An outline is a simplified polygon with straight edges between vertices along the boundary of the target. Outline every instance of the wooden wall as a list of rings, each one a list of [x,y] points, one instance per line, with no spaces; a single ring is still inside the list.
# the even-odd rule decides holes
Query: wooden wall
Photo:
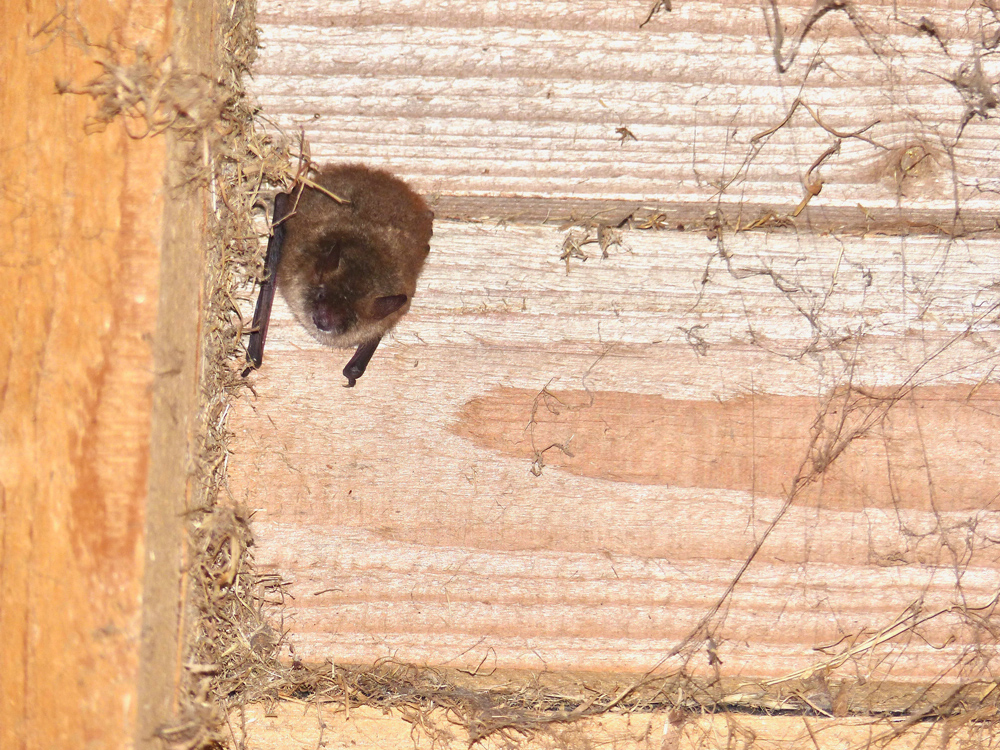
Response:
[[[148,95],[168,52],[176,69],[211,71],[212,5],[84,1],[70,5],[0,3],[0,122],[0,256],[6,274],[0,299],[0,634],[0,748],[94,748],[157,747],[154,731],[171,718],[181,663],[179,641],[183,523],[198,402],[204,208],[198,195],[176,188],[179,151],[167,136],[135,138],[147,124],[127,102],[130,91]],[[101,124],[99,114],[114,115],[115,100],[124,106],[123,117]],[[96,102],[84,89],[99,76],[99,96]]]
[[[895,684],[901,713],[920,716],[904,698],[931,684],[973,686],[980,702],[995,693],[996,639],[991,637],[997,580],[997,237],[996,17],[988,3],[857,3],[831,10],[809,3],[678,3],[648,19],[650,2],[321,2],[261,3],[264,52],[253,82],[266,116],[291,134],[302,129],[317,162],[361,160],[399,172],[429,197],[439,215],[431,257],[412,310],[353,392],[340,388],[346,353],[319,348],[278,303],[264,367],[231,412],[230,492],[254,509],[259,569],[284,579],[291,597],[281,616],[297,655],[313,661],[369,663],[383,657],[470,672],[474,681],[495,670],[628,680],[652,672],[712,677],[761,702],[790,678],[822,677],[824,690],[770,706],[860,713],[874,706],[864,686]],[[0,436],[0,745],[17,747],[154,746],[180,672],[181,530],[197,402],[203,210],[199,197],[166,190],[176,153],[167,138],[132,139],[121,121],[93,129],[94,101],[75,92],[113,63],[173,53],[176,64],[210,70],[209,5],[3,5],[2,257],[13,273],[0,300]],[[587,730],[573,740],[681,746],[680,735],[660,716],[646,726]],[[249,710],[250,726],[272,728],[248,742],[316,741],[288,703],[273,711]],[[337,729],[336,743],[395,747],[410,731],[361,723]],[[808,724],[796,725],[789,741],[817,743]],[[623,234],[602,247],[597,237],[622,222]]]
[[[810,2],[676,2],[644,24],[651,2],[323,2],[267,0],[258,6],[264,49],[252,83],[268,121],[305,138],[317,163],[359,160],[390,168],[428,195],[438,215],[432,249],[412,310],[354,390],[341,389],[348,352],[323,349],[277,304],[264,366],[232,413],[231,491],[254,510],[258,565],[289,583],[282,617],[296,654],[310,661],[369,663],[380,658],[487,673],[495,669],[637,675],[674,670],[765,688],[822,672],[839,685],[991,682],[997,673],[996,641],[981,628],[993,618],[1000,561],[997,546],[998,311],[996,82],[998,15],[973,2],[854,3],[827,12]],[[599,232],[622,222],[620,241],[600,245]]]

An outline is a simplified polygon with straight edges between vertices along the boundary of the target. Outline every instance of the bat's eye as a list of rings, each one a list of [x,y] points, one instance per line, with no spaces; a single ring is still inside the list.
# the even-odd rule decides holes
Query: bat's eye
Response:
[[[373,304],[373,314],[376,319],[380,320],[395,312],[405,305],[407,301],[407,295],[401,294],[390,296],[380,297],[375,300]]]
[[[337,270],[340,264],[341,256],[341,247],[340,243],[335,241],[331,243],[321,245],[319,253],[316,260],[317,271],[321,273],[329,273]]]

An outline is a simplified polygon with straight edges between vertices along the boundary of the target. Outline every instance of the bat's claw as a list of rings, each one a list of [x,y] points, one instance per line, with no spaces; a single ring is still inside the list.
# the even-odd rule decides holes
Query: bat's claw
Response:
[[[362,362],[359,357],[355,356],[343,370],[343,376],[348,379],[348,384],[344,387],[353,388],[356,382],[365,372],[368,359],[366,359]]]

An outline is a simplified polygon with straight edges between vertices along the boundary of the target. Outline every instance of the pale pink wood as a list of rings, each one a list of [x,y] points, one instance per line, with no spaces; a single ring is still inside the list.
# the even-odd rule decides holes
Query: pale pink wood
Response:
[[[800,229],[877,227],[914,232],[952,226],[956,205],[961,207],[960,229],[992,229],[1000,159],[996,121],[974,116],[956,139],[971,107],[989,113],[990,83],[1000,77],[1000,59],[984,50],[998,30],[988,9],[965,2],[851,2],[857,25],[842,10],[824,14],[797,47],[798,33],[817,5],[811,0],[778,3],[784,35],[781,57],[786,61],[798,50],[785,73],[778,70],[764,6],[759,0],[678,3],[640,28],[653,0],[557,2],[520,0],[511,2],[398,0],[265,0],[259,4],[264,47],[252,84],[267,117],[295,137],[302,131],[318,163],[360,160],[392,169],[440,201],[439,216],[465,218],[485,215],[524,220],[587,218],[603,210],[615,215],[643,206],[665,212],[673,221],[700,222],[709,209],[723,209],[728,222],[746,224],[770,213],[791,214],[806,196],[805,182],[824,184],[798,219]],[[829,130],[823,128],[805,107],[798,107],[783,129],[761,136],[781,124],[800,98]],[[862,138],[841,138],[840,152],[823,157],[842,135],[863,130]]]
[[[560,261],[563,232],[553,228],[439,223],[413,308],[353,391],[341,388],[346,351],[322,349],[297,325],[279,299],[263,367],[255,377],[256,398],[237,402],[230,421],[236,435],[229,465],[233,493],[256,509],[257,561],[290,583],[285,619],[297,654],[312,660],[364,662],[384,657],[457,667],[632,671],[685,664],[697,674],[711,671],[704,650],[663,661],[709,614],[781,507],[808,448],[809,427],[825,407],[836,421],[837,396],[850,385],[875,398],[919,385],[856,441],[784,515],[710,628],[728,676],[775,678],[827,660],[813,649],[846,638],[833,655],[891,625],[916,603],[923,616],[954,605],[985,606],[996,594],[1000,524],[996,511],[998,392],[988,382],[997,363],[996,292],[984,285],[1000,271],[994,240],[746,234],[727,239],[728,270],[715,243],[696,233],[630,232],[603,260],[597,246],[587,260]],[[837,675],[917,680],[960,676],[954,667],[976,634],[946,612],[868,653],[856,654]],[[844,434],[885,404],[863,398],[849,414]]]

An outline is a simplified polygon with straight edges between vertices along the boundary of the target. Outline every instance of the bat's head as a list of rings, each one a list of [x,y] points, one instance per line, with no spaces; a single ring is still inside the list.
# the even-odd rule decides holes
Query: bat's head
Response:
[[[278,274],[278,285],[300,322],[322,343],[342,348],[376,340],[390,330],[409,309],[419,275],[429,251],[433,216],[426,203],[402,182],[386,173],[350,165],[327,169],[317,176],[318,183],[347,202],[339,203],[318,189],[304,189],[297,201],[289,200],[293,210],[285,224],[286,231]]]
[[[311,237],[292,235],[286,240],[278,284],[300,321],[319,341],[332,346],[349,347],[383,336],[408,311],[415,288],[418,269],[414,269],[409,254],[401,256],[400,250],[384,237],[372,236],[372,232],[356,233],[339,226],[334,229]],[[419,260],[421,265],[427,250],[422,247]]]
[[[408,310],[411,293],[405,280],[394,266],[390,257],[367,238],[337,231],[318,238],[316,246],[301,259],[304,264],[301,293],[305,312],[309,312],[308,321],[316,330],[315,334],[329,343],[353,344],[354,337],[370,338],[372,331],[385,332]]]

